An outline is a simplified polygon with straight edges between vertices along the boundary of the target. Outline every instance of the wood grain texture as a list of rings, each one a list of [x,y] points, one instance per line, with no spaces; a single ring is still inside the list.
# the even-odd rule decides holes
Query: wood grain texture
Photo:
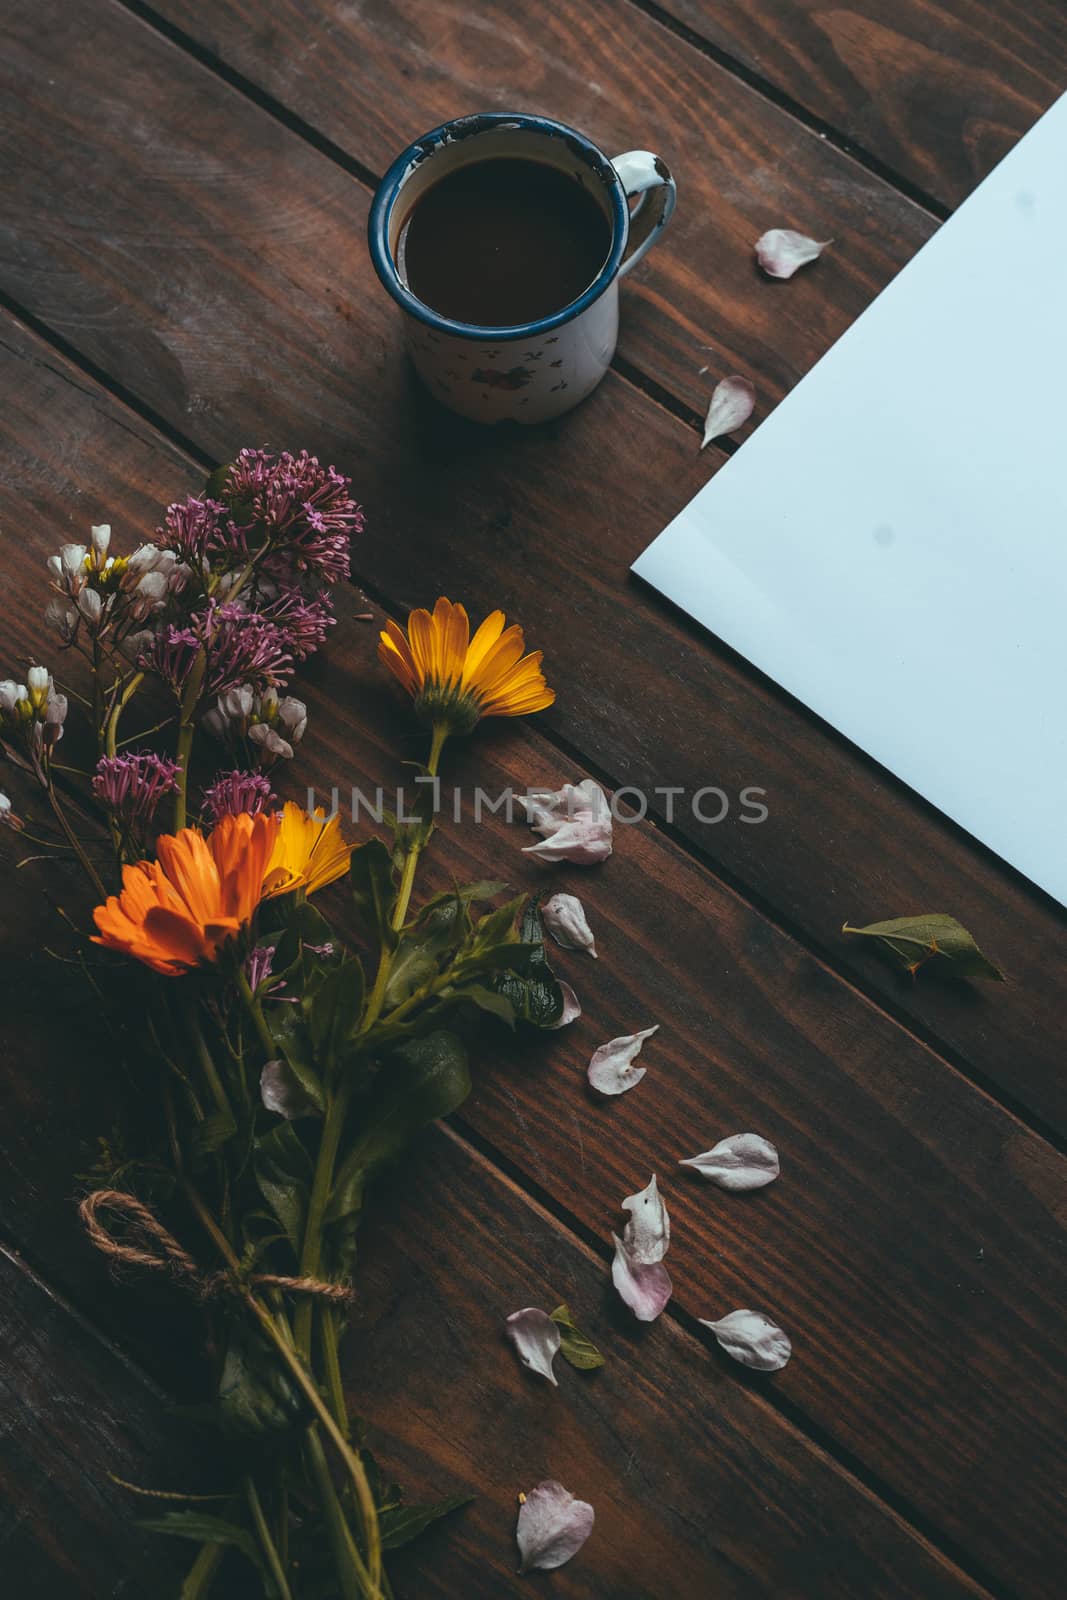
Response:
[[[687,1316],[714,1316],[752,1301],[777,1316],[796,1338],[798,1354],[775,1386],[941,1535],[965,1546],[1010,1588],[1020,1574],[1032,1595],[1050,1593],[1060,1553],[1055,1501],[1063,1477],[1062,1346],[1059,1338],[1067,1164],[647,826],[618,828],[617,855],[601,872],[549,875],[518,853],[526,833],[497,820],[476,828],[467,816],[432,855],[431,885],[507,872],[517,887],[562,884],[583,896],[598,935],[602,960],[558,956],[587,1009],[579,1024],[557,1039],[485,1051],[476,1092],[463,1114],[464,1124],[603,1249],[622,1198],[659,1171],[675,1220],[676,1306]],[[45,592],[43,558],[65,526],[67,484],[103,482],[116,532],[155,518],[144,496],[178,493],[200,475],[10,324],[0,385],[17,433],[32,421],[42,473],[27,469],[10,503],[0,502],[3,527],[19,518],[23,601],[13,622],[15,646],[30,647]],[[301,685],[312,711],[296,783],[373,789],[422,743],[373,660],[373,629],[350,621]],[[42,1195],[55,1194],[78,1159],[73,1125],[59,1119],[42,1169],[39,1130],[54,1094],[33,1074],[21,1078],[17,1117],[0,1125],[13,1192],[0,1191],[0,1220],[88,1294],[92,1274],[69,1221],[22,1211],[13,1199],[34,1162]],[[528,725],[485,729],[449,763],[454,776],[490,791],[581,775]],[[678,1172],[673,1163],[725,1134],[753,1127],[782,1148],[784,1179],[765,1194],[731,1199]],[[608,1107],[590,1100],[581,1077],[590,1052],[603,1038],[656,1020],[664,1027],[647,1051],[648,1077],[635,1093]],[[28,1024],[15,1059],[25,1059],[34,1036]],[[433,1227],[424,1248],[439,1248]]]
[[[1067,87],[1067,13],[1058,0],[1010,0],[895,0],[891,7],[874,0],[738,0],[726,6],[710,0],[657,0],[656,9],[672,17],[945,205],[957,206]]]
[[[843,1481],[768,1408],[758,1387],[737,1382],[737,1369],[668,1318],[640,1331],[614,1298],[603,1261],[562,1241],[556,1224],[460,1146],[439,1135],[376,1199],[363,1256],[360,1297],[344,1363],[354,1397],[361,1397],[364,1369],[377,1375],[369,1418],[408,1480],[426,1496],[466,1489],[478,1498],[394,1568],[404,1600],[496,1600],[526,1594],[545,1579],[515,1577],[516,1494],[551,1476],[594,1505],[595,1531],[573,1563],[547,1579],[552,1594],[571,1600],[686,1600],[808,1596],[812,1599],[946,1597],[979,1592],[900,1529],[869,1496]],[[501,1332],[504,1315],[526,1303],[550,1308],[564,1298],[607,1357],[604,1369],[583,1375],[557,1362],[559,1390],[522,1370]],[[420,1226],[427,1214],[450,1217],[446,1231]]]
[[[101,1],[42,28],[40,6],[16,5],[5,16],[17,94],[8,95],[5,176],[19,227],[5,233],[0,283],[209,454],[222,459],[250,438],[299,439],[352,471],[371,518],[356,565],[400,606],[451,588],[476,609],[501,604],[520,615],[544,647],[561,696],[546,725],[619,784],[765,786],[772,817],[763,827],[699,827],[686,811],[674,824],[690,844],[977,1075],[1063,1132],[1067,1127],[1060,998],[1064,918],[905,791],[628,580],[628,564],[722,459],[696,453],[694,434],[615,376],[575,415],[540,431],[487,433],[459,425],[420,394],[402,358],[398,322],[374,281],[362,240],[368,194],[356,181],[127,13]],[[840,923],[927,908],[954,912],[1005,966],[1013,982],[997,994],[924,982],[910,991],[866,949],[841,942]],[[37,131],[47,121],[52,143],[43,153]]]
[[[329,0],[309,11],[299,0],[282,0],[266,9],[250,0],[226,0],[206,8],[191,0],[164,0],[156,9],[377,174],[417,135],[459,113],[484,109],[520,109],[546,113],[584,129],[611,155],[636,147],[656,150],[669,162],[679,186],[680,202],[669,231],[627,282],[619,350],[624,360],[703,415],[716,378],[738,371],[755,382],[760,417],[802,376],[934,230],[933,219],[624,0],[544,5],[537,0],[495,0],[473,7],[446,0],[381,0],[357,8]],[[784,222],[837,242],[815,269],[786,286],[767,281],[754,264],[753,244],[764,230]]]
[[[186,1566],[186,1547],[139,1530],[133,1522],[148,1504],[113,1482],[111,1473],[146,1488],[184,1491],[204,1487],[203,1464],[196,1461],[187,1435],[169,1414],[168,1402],[133,1368],[110,1351],[4,1248],[0,1246],[0,1536],[6,1593],[19,1600],[130,1600],[175,1593]]]

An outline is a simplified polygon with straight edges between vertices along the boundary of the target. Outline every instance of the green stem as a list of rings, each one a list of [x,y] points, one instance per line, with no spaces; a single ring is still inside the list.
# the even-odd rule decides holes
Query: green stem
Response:
[[[244,1489],[253,1523],[269,1569],[277,1589],[279,1600],[292,1600],[292,1595],[279,1554],[270,1533],[254,1481],[250,1475],[244,1479]]]
[[[203,1546],[183,1583],[179,1600],[201,1600],[209,1593],[226,1549],[222,1544],[212,1543]]]
[[[335,1563],[341,1584],[344,1600],[360,1600],[368,1591],[369,1578],[340,1505],[316,1428],[309,1428],[306,1437],[306,1447],[312,1473],[322,1500]]]
[[[106,754],[113,757],[117,752],[117,735],[122,713],[139,688],[144,679],[145,673],[138,671],[129,679],[114,704],[108,717],[105,732],[105,742]]]
[[[307,1210],[299,1270],[301,1276],[316,1277],[320,1269],[323,1222],[333,1183],[335,1165],[352,1091],[352,1080],[350,1076],[342,1079],[328,1101]],[[305,1297],[298,1303],[294,1317],[294,1333],[297,1346],[306,1359],[310,1360],[314,1305],[312,1297]]]
[[[406,921],[419,858],[426,840],[415,840],[406,847],[400,882],[390,926],[394,933],[398,933]],[[365,1010],[361,1031],[365,1035],[377,1020],[383,1005],[392,963],[392,950],[383,949],[375,979]],[[431,744],[425,772],[432,779],[437,777],[440,759],[449,731],[447,723],[434,723]]]
[[[244,966],[238,963],[235,973],[235,979],[239,994],[252,1021],[260,1044],[265,1053],[265,1060],[274,1059],[278,1053],[278,1048],[271,1034],[261,1007],[252,990]]]
[[[201,646],[186,681],[180,701],[178,737],[176,743],[175,758],[180,770],[177,775],[177,788],[174,799],[173,826],[175,833],[186,826],[188,777],[195,726],[194,718],[203,686],[207,663],[206,649]]]
[[[219,1112],[232,1122],[236,1121],[227,1095],[214,1060],[205,1039],[195,1007],[189,1013],[189,1028],[200,1065]]]
[[[340,1366],[338,1339],[338,1317],[327,1307],[322,1310],[320,1322],[320,1335],[327,1392],[335,1417],[346,1438],[350,1437],[350,1430],[347,1406]]]

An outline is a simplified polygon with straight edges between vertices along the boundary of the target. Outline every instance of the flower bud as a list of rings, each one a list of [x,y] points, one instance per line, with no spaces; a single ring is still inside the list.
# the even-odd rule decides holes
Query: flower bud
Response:
[[[266,723],[255,723],[248,730],[248,739],[259,748],[259,766],[268,767],[278,758],[292,759],[294,753],[291,745]]]
[[[293,696],[285,696],[278,702],[276,724],[282,735],[294,746],[303,739],[307,724],[307,707],[303,702]]]
[[[27,687],[30,704],[35,713],[42,711],[47,703],[51,687],[51,676],[47,668],[37,665],[28,668],[27,676]]]
[[[111,534],[110,524],[91,526],[90,533],[91,547],[96,566],[101,566],[107,558]]]
[[[78,612],[58,596],[52,596],[45,609],[44,616],[45,623],[58,634],[63,643],[68,644],[73,640],[78,625]]]

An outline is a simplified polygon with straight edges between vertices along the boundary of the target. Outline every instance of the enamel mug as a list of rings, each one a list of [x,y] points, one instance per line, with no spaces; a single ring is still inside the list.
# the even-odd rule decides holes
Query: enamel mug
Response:
[[[507,419],[533,424],[562,414],[586,397],[597,386],[612,361],[617,341],[619,281],[652,246],[673,212],[677,190],[664,161],[647,151],[631,151],[610,161],[586,136],[557,121],[528,114],[484,113],[453,120],[418,139],[395,160],[379,186],[369,217],[369,247],[377,275],[404,312],[408,344],[415,367],[426,385],[446,406],[468,418],[492,423]],[[609,253],[595,278],[573,302],[538,320],[507,327],[487,327],[446,318],[418,299],[407,286],[398,260],[400,236],[417,200],[435,181],[462,166],[499,156],[531,159],[550,164],[571,175],[603,209],[611,228]]]

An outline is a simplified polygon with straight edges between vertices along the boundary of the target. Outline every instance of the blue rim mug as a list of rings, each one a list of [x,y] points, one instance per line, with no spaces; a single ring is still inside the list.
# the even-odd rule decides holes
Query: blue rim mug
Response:
[[[657,239],[673,213],[677,188],[667,166],[657,155],[637,149],[609,160],[589,138],[558,121],[524,113],[481,113],[449,121],[416,140],[391,164],[376,193],[368,223],[369,248],[377,275],[404,312],[407,343],[419,376],[444,405],[464,416],[489,423],[507,418],[531,424],[561,415],[583,400],[598,384],[612,362],[617,341],[619,283]],[[520,157],[546,162],[573,176],[604,210],[612,232],[609,252],[595,278],[572,303],[545,317],[508,327],[490,327],[448,319],[417,298],[408,287],[398,261],[400,236],[416,202],[431,185],[459,167],[499,156]]]

